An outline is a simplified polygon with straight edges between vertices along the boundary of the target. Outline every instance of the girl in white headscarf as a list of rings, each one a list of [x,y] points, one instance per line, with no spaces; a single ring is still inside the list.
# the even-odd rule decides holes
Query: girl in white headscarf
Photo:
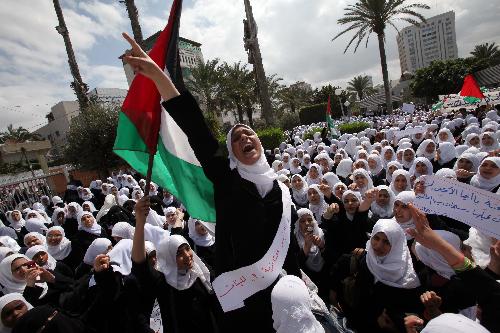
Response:
[[[390,184],[392,181],[392,174],[397,170],[403,169],[402,165],[398,162],[396,161],[392,161],[387,164],[386,179],[386,185],[390,185]]]
[[[390,188],[396,196],[401,192],[411,190],[411,181],[409,172],[403,169],[399,169],[395,171],[394,171],[392,175],[392,179],[390,184]]]
[[[113,225],[111,235],[115,242],[119,242],[122,239],[133,239],[134,229],[134,227],[127,222],[117,222],[117,223]]]
[[[285,169],[289,170],[290,168],[290,154],[286,152],[284,154],[283,152],[282,159],[283,169]]]
[[[302,168],[300,165],[300,161],[299,159],[295,157],[296,158],[292,158],[290,165],[290,172],[292,175],[297,174],[302,174],[303,172]]]
[[[0,312],[2,315],[0,319],[0,333],[10,333],[17,322],[24,314],[34,307],[28,302],[26,300],[21,293],[10,293],[5,295],[0,298]]]
[[[370,174],[374,177],[382,179],[385,178],[385,174],[383,175],[382,175],[384,168],[381,156],[376,154],[370,154],[367,159],[369,167]]]
[[[19,233],[21,233],[23,226],[24,228],[26,223],[23,217],[21,211],[20,211],[16,209],[11,212],[9,222],[10,222],[9,227],[15,230],[19,237]]]
[[[322,216],[328,207],[328,204],[324,201],[324,196],[317,184],[312,184],[314,185],[309,185],[308,189],[308,193],[309,209],[314,215],[314,217],[320,225],[322,221]]]
[[[347,153],[352,157],[354,157],[356,153],[357,149],[356,147],[359,145],[359,139],[355,137],[351,137],[347,142],[346,146],[344,148]]]
[[[469,147],[473,147],[480,148],[481,146],[481,141],[479,137],[479,134],[475,133],[468,133],[465,139],[465,144]]]
[[[395,195],[389,187],[384,185],[381,185],[376,187],[378,191],[375,199],[372,203],[370,209],[371,213],[376,216],[375,219],[382,218],[392,218],[394,214],[393,213],[394,204],[395,200]]]
[[[478,172],[475,176],[473,176],[469,184],[481,189],[492,192],[497,193],[500,187],[500,157],[486,157],[481,163],[479,167]]]
[[[467,152],[463,152],[458,158],[453,168],[459,181],[469,184],[472,177],[477,173],[479,166],[479,159],[475,154]]]
[[[448,128],[442,128],[444,129],[440,129],[437,136],[437,143],[440,144],[444,142],[448,142],[454,145],[455,145],[455,140],[452,133],[451,132]]]
[[[369,172],[364,169],[355,169],[353,173],[353,179],[354,183],[352,184],[356,184],[357,192],[358,190],[361,194],[363,198],[364,197],[366,192],[367,191],[373,188],[373,182],[371,178]]]
[[[204,222],[190,217],[188,221],[189,237],[194,243],[194,251],[203,261],[209,268],[213,267],[215,258],[215,235],[205,226],[207,222]]]
[[[13,252],[18,252],[21,248],[17,242],[16,240],[9,236],[0,236],[0,245],[10,248]]]
[[[83,210],[79,204],[75,202],[72,202],[67,205],[67,209],[66,219],[76,219],[78,216]]]
[[[398,224],[405,233],[407,240],[411,240],[413,238],[405,231],[411,228],[415,229],[415,224],[412,217],[407,204],[413,203],[415,199],[415,193],[412,191],[404,191],[396,195],[395,199],[393,213],[394,211],[394,216],[393,220],[397,222]]]
[[[304,208],[308,206],[308,185],[305,180],[301,175],[297,174],[291,177],[291,181],[292,199],[297,208]]]
[[[392,161],[396,161],[396,154],[391,146],[385,146],[382,150],[381,155],[384,166],[387,167],[387,164]]]
[[[413,164],[413,163],[415,159],[415,153],[412,148],[406,148],[404,149],[403,150],[403,155],[402,164],[404,169],[409,170]]]
[[[305,178],[308,185],[319,184],[321,180],[322,174],[321,169],[319,165],[315,163],[312,163],[308,171]]]
[[[109,239],[105,238],[96,238],[88,247],[85,252],[82,263],[79,265],[75,271],[75,278],[78,279],[90,272],[94,264],[96,257],[101,254],[105,254],[109,252],[113,248],[112,243]]]
[[[9,255],[14,253],[14,252],[11,248],[4,246],[0,246],[0,262],[6,257]]]
[[[309,169],[311,166],[312,165],[310,155],[308,154],[304,154],[303,161],[302,160],[302,165],[306,170],[310,170]]]
[[[36,245],[31,247],[27,250],[25,255],[30,259],[35,261],[39,266],[51,271],[54,271],[56,268],[57,262],[48,252],[46,247],[41,245]]]
[[[272,162],[272,167],[275,172],[277,172],[283,169],[283,165],[281,161],[280,160],[276,160]]]
[[[495,132],[485,132],[480,135],[481,149],[480,147],[481,152],[491,152],[496,150],[499,149],[499,143]]]
[[[41,245],[46,246],[46,241],[45,236],[37,232],[30,232],[24,236],[24,244],[28,247],[34,246],[37,245]]]
[[[421,332],[424,333],[442,333],[446,332],[461,333],[489,333],[489,331],[475,320],[472,320],[463,315],[459,314],[451,313],[444,313],[427,322],[427,324]]]
[[[70,240],[65,237],[65,233],[63,227],[55,226],[50,228],[47,232],[46,238],[47,242],[47,249],[48,253],[58,261],[62,261],[71,268],[74,269],[76,268],[78,264],[76,254],[72,252],[72,245]]]
[[[43,220],[36,218],[31,218],[26,221],[26,225],[25,226],[29,233],[30,232],[37,232],[41,234],[45,234],[48,229]]]
[[[417,157],[414,161],[409,171],[409,174],[413,177],[417,178],[423,175],[432,175],[433,173],[433,167],[431,162],[425,157]]]
[[[47,272],[49,274],[40,275],[35,281],[32,286],[28,286],[27,281],[27,275],[29,271],[36,268],[41,269],[35,265],[34,267],[27,266],[31,260],[23,254],[13,254],[3,259],[0,263],[0,286],[1,284],[3,294],[16,293],[24,294],[23,293],[27,287],[32,288],[32,295],[35,298],[41,299],[46,295],[48,290],[47,279],[51,274]]]
[[[317,273],[321,272],[324,266],[324,260],[322,256],[322,251],[325,245],[324,236],[322,229],[318,225],[317,221],[315,220],[313,212],[306,208],[302,208],[297,211],[298,218],[294,227],[294,233],[301,251],[299,258],[305,263],[302,269],[305,269],[306,274],[314,280],[321,284],[321,281],[317,281],[319,277]]]
[[[416,156],[421,157],[425,157],[429,159],[430,160],[434,159],[436,150],[436,145],[434,141],[430,139],[425,139],[419,146],[416,153]]]
[[[325,331],[321,324],[317,321],[311,309],[312,305],[308,289],[304,282],[299,277],[288,275],[280,279],[273,289],[271,294],[273,327],[277,333],[299,332],[306,333],[324,333]]]

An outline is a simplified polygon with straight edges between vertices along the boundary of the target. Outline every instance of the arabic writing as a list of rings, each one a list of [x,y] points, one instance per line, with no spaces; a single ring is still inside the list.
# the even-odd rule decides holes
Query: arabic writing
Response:
[[[425,186],[425,194],[420,194],[416,196],[415,205],[425,213],[445,216],[460,221],[496,238],[500,238],[500,196],[454,180],[435,176],[424,176]]]

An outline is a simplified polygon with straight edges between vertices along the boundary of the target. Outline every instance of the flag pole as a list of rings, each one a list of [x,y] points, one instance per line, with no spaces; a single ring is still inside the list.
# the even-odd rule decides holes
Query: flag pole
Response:
[[[149,197],[151,178],[152,174],[152,170],[154,161],[154,154],[149,153],[148,167],[146,177],[146,183],[144,191],[145,192],[144,195]]]

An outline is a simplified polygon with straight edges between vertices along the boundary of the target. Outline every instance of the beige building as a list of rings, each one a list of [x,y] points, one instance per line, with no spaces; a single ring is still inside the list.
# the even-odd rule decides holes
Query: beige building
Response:
[[[451,11],[426,19],[426,22],[417,27],[415,25],[404,28],[397,36],[397,40],[401,71],[402,75],[406,72],[414,73],[418,69],[429,66],[432,61],[452,59],[458,58],[458,51],[456,38],[455,21],[455,13]]]
[[[46,175],[48,172],[48,167],[47,162],[45,156],[51,148],[51,143],[47,140],[42,141],[28,141],[20,143],[14,142],[7,142],[4,144],[0,144],[0,163],[9,163],[13,164],[21,162],[21,163],[26,164],[26,159],[31,160],[38,160],[42,169]]]
[[[58,157],[62,152],[62,148],[67,144],[66,136],[70,126],[71,120],[79,114],[79,105],[77,101],[62,101],[51,107],[51,112],[46,115],[48,122],[46,125],[36,130],[35,133],[41,135],[44,139],[49,140],[52,145],[50,153],[53,157]]]

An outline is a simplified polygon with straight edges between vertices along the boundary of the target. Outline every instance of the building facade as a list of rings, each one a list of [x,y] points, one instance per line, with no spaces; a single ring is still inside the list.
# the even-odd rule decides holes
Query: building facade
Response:
[[[179,37],[178,45],[179,49],[180,63],[183,75],[184,81],[191,76],[191,69],[195,67],[199,64],[204,62],[203,55],[201,49],[202,44],[182,37]],[[147,53],[150,51],[155,43],[161,32],[159,31],[144,40],[144,47]],[[129,87],[133,81],[134,75],[132,68],[127,64],[123,62],[124,69]]]
[[[451,11],[426,19],[426,22],[418,26],[413,25],[405,28],[398,33],[397,40],[401,71],[402,75],[406,72],[414,73],[418,69],[429,66],[432,61],[439,60],[445,60],[458,58],[458,51],[456,38],[455,21],[455,13]]]

